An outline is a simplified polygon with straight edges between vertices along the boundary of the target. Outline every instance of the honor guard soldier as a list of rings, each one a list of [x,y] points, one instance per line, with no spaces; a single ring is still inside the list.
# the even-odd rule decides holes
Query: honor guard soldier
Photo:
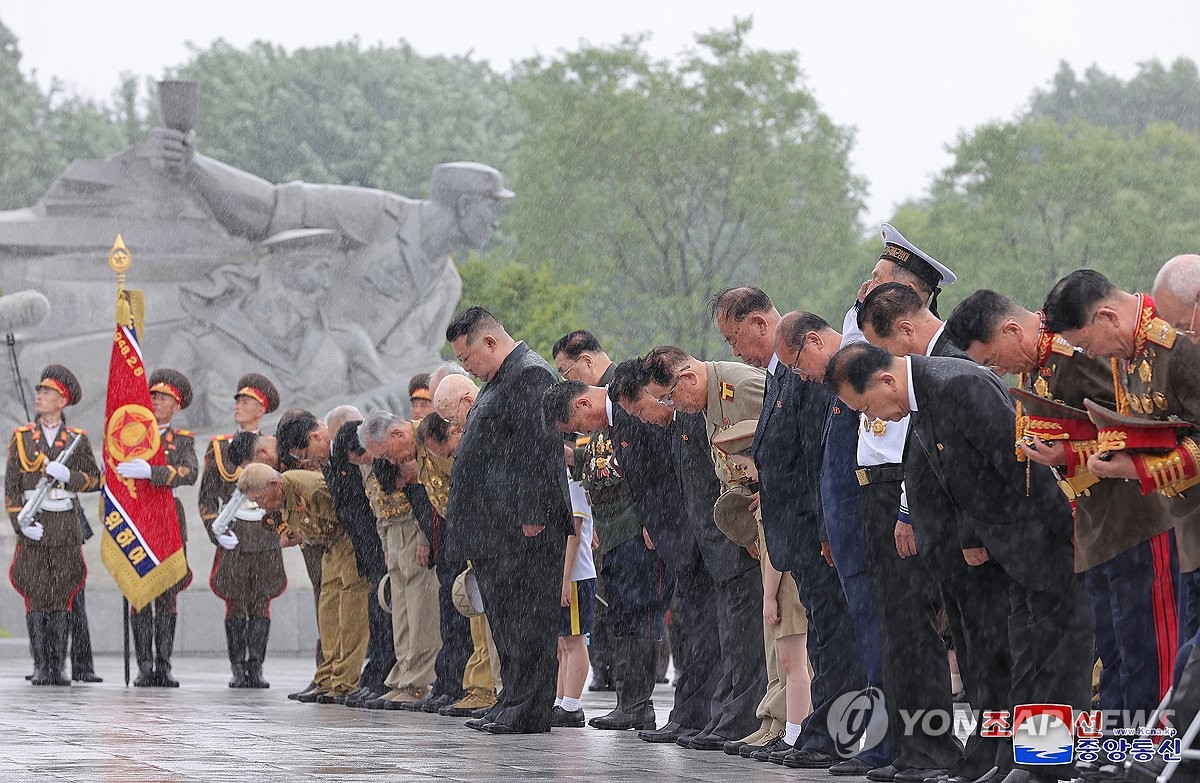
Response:
[[[234,525],[218,536],[210,527],[235,491],[241,466],[229,453],[235,435],[213,436],[206,450],[198,497],[199,510],[209,537],[217,546],[210,581],[213,592],[227,603],[225,626],[233,676],[229,687],[269,687],[261,675],[270,625],[269,602],[285,588],[278,537],[262,524],[266,513],[245,502],[237,513]],[[261,417],[279,408],[279,396],[275,386],[261,374],[249,373],[239,379],[234,397],[234,420],[242,432],[257,433]],[[249,461],[258,450],[256,442],[249,441],[243,458]],[[278,559],[280,568],[257,569],[264,557],[272,564]],[[255,558],[242,557],[254,553]]]
[[[155,486],[170,487],[175,495],[175,508],[182,543],[186,552],[187,529],[184,509],[177,495],[177,487],[193,485],[199,476],[193,432],[172,427],[170,423],[175,414],[189,406],[193,398],[191,383],[183,374],[174,369],[158,369],[149,376],[150,401],[160,430],[160,437],[167,464],[153,467],[141,459],[121,463],[115,468],[118,474],[129,479],[148,479]],[[185,577],[141,610],[131,612],[131,624],[139,673],[134,682],[135,687],[178,687],[179,683],[171,675],[171,659],[177,619],[176,596],[190,584],[193,572],[189,569]]]
[[[1117,358],[1103,359],[1086,356],[1046,327],[1041,313],[1028,311],[997,292],[980,289],[959,304],[947,321],[946,333],[978,363],[1019,377],[1017,431],[1019,457],[1051,466],[1060,474],[1060,486],[1075,505],[1075,568],[1083,577],[1094,616],[1097,654],[1103,662],[1100,685],[1100,708],[1113,715],[1149,713],[1169,688],[1178,642],[1172,521],[1159,495],[1143,496],[1135,483],[1114,479],[1100,480],[1087,469],[1087,458],[1098,449],[1097,430],[1084,409],[1086,399],[1115,410],[1122,389]]]
[[[66,426],[63,409],[82,400],[82,390],[75,376],[61,364],[46,367],[36,388],[35,406],[37,421],[17,428],[10,442],[5,480],[7,509],[19,537],[9,575],[13,585],[26,601],[26,618],[34,664],[33,685],[70,685],[62,669],[66,660],[72,602],[83,586],[87,570],[81,550],[83,539],[77,493],[98,491],[102,480],[85,431]],[[38,507],[22,513],[27,503],[39,501]],[[38,492],[40,483],[47,482],[45,492]],[[66,450],[72,449],[69,459],[61,459]]]

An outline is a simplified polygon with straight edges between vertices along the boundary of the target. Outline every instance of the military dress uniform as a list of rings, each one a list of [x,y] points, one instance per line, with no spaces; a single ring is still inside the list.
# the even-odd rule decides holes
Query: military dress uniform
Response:
[[[140,687],[152,686],[178,687],[178,683],[171,675],[171,660],[177,620],[177,595],[191,583],[193,575],[189,567],[187,575],[140,611],[131,611],[130,621],[139,673],[133,684]],[[177,487],[193,485],[197,480],[199,471],[195,447],[195,432],[160,425],[160,439],[166,460],[166,465],[150,466],[152,485],[172,488],[181,541],[186,556],[187,528],[185,512],[177,494]],[[148,381],[151,393],[170,394],[183,410],[191,404],[193,395],[190,381],[176,370],[160,369],[152,373]]]
[[[237,536],[237,546],[229,551],[217,545],[209,580],[212,592],[226,603],[225,627],[232,674],[230,687],[269,687],[261,675],[270,629],[269,605],[287,586],[275,517],[248,501],[244,501],[229,530]],[[241,468],[229,459],[229,450],[234,434],[213,436],[206,450],[198,497],[200,515],[210,540],[217,544],[211,525],[235,491]],[[239,380],[237,396],[249,394],[260,400],[269,413],[279,406],[278,394],[271,382],[261,375],[249,374]]]
[[[614,451],[614,402],[606,395],[607,427],[590,434],[584,443],[575,449],[571,476],[582,485],[591,508],[595,530],[601,543],[601,570],[609,603],[605,618],[613,645],[617,687],[617,706],[610,714],[591,719],[590,726],[603,729],[654,729],[655,721],[652,698],[659,642],[665,632],[665,615],[675,591],[675,575],[663,562],[656,551],[647,547],[641,533],[647,521],[624,476],[624,470]],[[609,383],[616,369],[612,364],[601,379],[602,386]]]
[[[77,493],[98,491],[102,480],[85,431],[67,426],[64,418],[55,429],[44,428],[38,421],[16,428],[10,441],[5,479],[6,505],[18,539],[10,571],[10,581],[26,603],[26,617],[35,669],[31,682],[37,685],[69,685],[62,669],[66,660],[72,602],[85,583],[86,567],[81,548],[83,541]],[[71,476],[65,483],[55,482],[34,521],[43,528],[40,540],[31,539],[18,525],[17,516],[45,474],[45,466],[61,454],[76,437],[80,441],[66,464]],[[61,392],[70,406],[82,398],[79,384],[66,368],[54,364],[46,368],[41,383]]]
[[[1075,503],[1075,571],[1082,575],[1092,608],[1098,654],[1103,663],[1100,685],[1100,708],[1115,714],[1151,711],[1171,686],[1173,665],[1179,639],[1176,600],[1177,567],[1172,521],[1159,494],[1144,496],[1135,482],[1114,479],[1100,480],[1086,469],[1087,458],[1098,449],[1094,426],[1076,434],[1071,422],[1054,416],[1039,417],[1031,400],[1018,415],[1018,426],[1049,441],[1064,440],[1067,463],[1061,470],[1061,487]],[[1085,399],[1116,410],[1119,396],[1124,397],[1117,359],[1105,361],[1084,356],[1059,336],[1043,329],[1038,340],[1038,371],[1021,376],[1020,387],[1037,397],[1074,408],[1081,414]],[[1085,414],[1081,422],[1090,426]]]

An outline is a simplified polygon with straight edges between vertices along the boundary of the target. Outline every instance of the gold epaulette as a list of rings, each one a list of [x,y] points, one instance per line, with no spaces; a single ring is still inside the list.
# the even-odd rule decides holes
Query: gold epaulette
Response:
[[[182,429],[175,429],[176,434],[183,436],[192,437],[194,438],[196,433],[194,431]]]
[[[581,435],[576,438],[575,445],[576,448],[581,448],[585,447],[590,444],[591,440],[591,435]]]
[[[237,467],[231,472],[227,470],[223,461],[224,457],[220,443],[230,440],[233,436],[227,435],[215,436],[212,439],[212,447],[214,463],[223,481],[227,483],[234,483],[239,477],[241,472],[241,468]]]
[[[1167,321],[1159,317],[1156,317],[1150,321],[1146,332],[1148,341],[1166,348],[1172,348],[1175,342],[1177,335],[1177,330]]]
[[[19,434],[22,432],[27,432],[33,430],[35,425],[31,425],[27,428],[23,427],[18,429],[14,434],[14,439],[17,445],[18,456],[22,472],[27,473],[34,473],[40,471],[43,466],[47,461],[46,455],[40,452],[36,454],[36,458],[31,461],[26,452],[26,439]]]
[[[34,431],[36,428],[36,424],[30,423],[14,428],[15,433],[19,432],[23,432]]]
[[[1062,355],[1071,356],[1075,354],[1075,348],[1060,336],[1056,335],[1051,343],[1050,350],[1054,353]]]
[[[68,431],[78,436],[86,436],[87,434],[86,430],[80,429],[82,428],[67,427]]]

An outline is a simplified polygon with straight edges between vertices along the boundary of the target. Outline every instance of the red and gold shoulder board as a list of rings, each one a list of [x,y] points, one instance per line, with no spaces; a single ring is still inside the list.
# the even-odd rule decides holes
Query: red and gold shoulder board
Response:
[[[68,427],[67,430],[72,433],[79,436],[87,436],[87,431],[80,428]]]
[[[1051,344],[1051,351],[1060,355],[1071,356],[1075,354],[1075,348],[1060,336],[1056,335]]]
[[[33,432],[36,428],[36,424],[30,423],[14,428],[14,432]]]
[[[215,442],[231,441],[235,436],[232,434],[225,434],[223,435],[216,435],[211,438],[212,442],[217,443]]]
[[[735,394],[735,387],[728,382],[722,381],[720,384],[720,399],[728,401],[733,401]]]
[[[1166,348],[1172,348],[1177,336],[1177,330],[1170,323],[1159,317],[1155,317],[1151,321],[1146,332],[1148,341]]]
[[[180,429],[176,429],[175,432],[179,435],[189,437],[195,437],[195,432],[190,430]]]

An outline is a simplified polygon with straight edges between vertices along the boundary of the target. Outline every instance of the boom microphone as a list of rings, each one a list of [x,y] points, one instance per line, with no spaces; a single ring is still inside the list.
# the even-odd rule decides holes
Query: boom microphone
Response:
[[[50,303],[44,295],[34,290],[28,290],[0,296],[0,333],[11,333],[18,330],[37,327],[48,318],[50,311]]]

